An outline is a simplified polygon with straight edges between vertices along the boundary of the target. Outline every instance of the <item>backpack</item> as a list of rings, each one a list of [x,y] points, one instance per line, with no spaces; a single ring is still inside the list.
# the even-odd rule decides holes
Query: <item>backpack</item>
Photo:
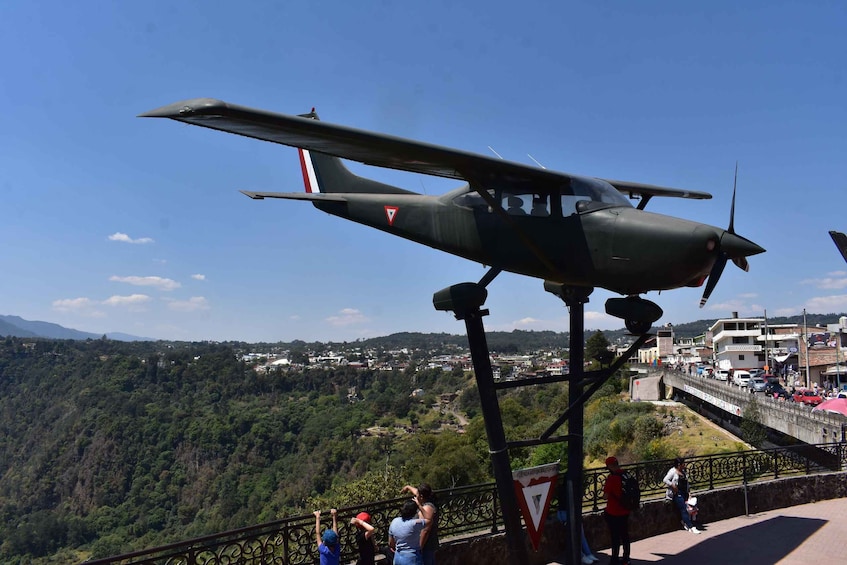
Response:
[[[640,506],[641,491],[636,477],[625,470],[621,476],[622,482],[622,494],[620,498],[621,505],[628,510],[632,511],[637,510]]]

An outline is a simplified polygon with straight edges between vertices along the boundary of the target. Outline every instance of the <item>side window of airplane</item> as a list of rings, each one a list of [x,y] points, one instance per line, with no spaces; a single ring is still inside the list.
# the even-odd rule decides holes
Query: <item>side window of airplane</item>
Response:
[[[551,212],[549,195],[525,192],[520,193],[516,192],[504,192],[502,196],[501,204],[508,214],[518,216],[549,217]]]
[[[537,217],[546,217],[550,216],[550,211],[548,203],[548,196],[546,195],[533,194],[531,215]]]
[[[583,195],[568,194],[564,193],[561,196],[562,215],[566,217],[571,215],[578,214],[581,210],[579,205],[580,203],[590,199]]]
[[[531,208],[531,196],[528,194],[523,194],[504,192],[502,196],[502,200],[501,204],[509,215],[518,216],[524,216],[529,215]]]

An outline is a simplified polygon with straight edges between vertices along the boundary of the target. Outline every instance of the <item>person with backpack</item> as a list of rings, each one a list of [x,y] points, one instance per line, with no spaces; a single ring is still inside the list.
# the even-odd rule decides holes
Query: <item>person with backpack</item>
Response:
[[[604,497],[607,501],[606,507],[604,511],[604,517],[609,529],[611,541],[611,556],[610,565],[630,565],[630,539],[628,529],[628,523],[631,510],[622,502],[624,493],[623,484],[623,472],[616,457],[610,456],[605,460],[605,464],[610,473],[606,479],[604,487]],[[623,554],[621,558],[620,554],[621,546],[623,546]]]
[[[697,534],[702,533],[693,524],[686,502],[689,498],[689,486],[686,469],[686,461],[682,458],[676,458],[674,461],[674,466],[670,468],[663,480],[664,484],[667,486],[666,499],[672,501],[680,513],[684,529],[692,533]]]

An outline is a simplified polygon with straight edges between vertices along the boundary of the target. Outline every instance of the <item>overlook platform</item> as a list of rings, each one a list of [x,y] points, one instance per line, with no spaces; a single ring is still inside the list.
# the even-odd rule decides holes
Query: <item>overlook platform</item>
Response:
[[[633,565],[656,563],[662,565],[702,565],[718,563],[753,565],[806,565],[814,563],[847,563],[847,545],[843,540],[847,539],[847,498],[837,498],[731,518],[711,523],[705,521],[702,534],[694,535],[681,529],[635,541],[632,545],[631,558]],[[598,565],[608,564],[610,552],[607,548],[594,553],[600,558]],[[565,561],[563,556],[549,565],[564,565]]]

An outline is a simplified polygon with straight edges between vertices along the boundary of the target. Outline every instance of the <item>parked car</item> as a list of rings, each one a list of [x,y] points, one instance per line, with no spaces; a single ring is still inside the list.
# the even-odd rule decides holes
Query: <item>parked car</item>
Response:
[[[747,371],[750,373],[751,377],[759,377],[765,374],[765,370],[760,368],[754,368]]]
[[[764,394],[769,396],[776,397],[780,397],[787,400],[791,395],[787,390],[778,383],[771,382],[766,384],[764,391]]]
[[[728,381],[729,377],[729,371],[727,370],[722,369],[718,369],[714,371],[714,378],[717,380],[724,381]]]
[[[758,376],[754,376],[749,379],[748,389],[751,393],[762,392],[766,389],[767,383],[764,379]]]
[[[768,373],[760,375],[767,383],[774,383],[779,384],[779,377],[775,375]]]
[[[823,400],[819,393],[811,389],[797,389],[793,396],[793,400],[811,406],[815,406],[821,403]]]
[[[751,377],[749,372],[745,370],[735,370],[733,374],[733,383],[740,387],[747,387],[749,383]]]

